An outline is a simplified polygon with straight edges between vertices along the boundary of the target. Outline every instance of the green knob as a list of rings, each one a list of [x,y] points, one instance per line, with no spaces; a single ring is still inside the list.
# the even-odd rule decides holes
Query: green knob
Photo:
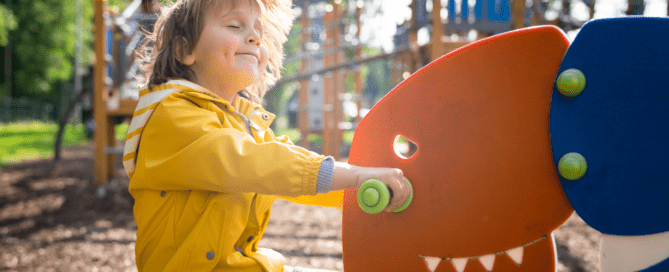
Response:
[[[566,179],[574,181],[579,179],[584,176],[587,170],[587,163],[585,159],[581,154],[575,152],[571,152],[566,154],[559,160],[558,165],[558,170],[561,176]]]
[[[357,196],[359,206],[364,211],[371,214],[375,214],[384,210],[390,202],[391,196],[391,192],[384,183],[377,179],[371,179],[364,182],[359,188]],[[402,206],[392,212],[400,212],[406,209],[410,204],[413,198],[413,189],[411,184],[408,179],[405,178],[409,185],[411,190],[411,194],[407,200]]]
[[[362,201],[363,199],[363,201],[366,206],[374,206],[378,204],[380,200],[380,196],[378,190],[374,188],[367,188],[367,189],[363,191]]]
[[[360,186],[357,197],[360,208],[364,211],[371,214],[375,214],[381,212],[387,206],[390,201],[390,192],[383,182],[377,179],[371,179],[366,181]]]
[[[572,68],[564,71],[560,74],[557,80],[557,87],[560,93],[565,96],[569,97],[573,97],[577,96],[582,93],[584,89],[586,84],[586,80],[584,75],[581,71],[577,69]]]

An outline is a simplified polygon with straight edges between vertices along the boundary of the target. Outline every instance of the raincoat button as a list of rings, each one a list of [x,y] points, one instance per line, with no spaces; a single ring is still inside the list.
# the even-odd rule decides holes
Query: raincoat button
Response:
[[[215,256],[214,252],[212,251],[210,251],[206,253],[206,258],[209,260],[213,260]]]
[[[165,191],[161,191],[160,195],[162,196],[160,197],[165,197],[166,193]]]
[[[254,236],[250,236],[247,240],[247,242],[251,242],[253,240]]]
[[[267,114],[263,114],[262,118],[265,120],[269,120],[269,115]]]

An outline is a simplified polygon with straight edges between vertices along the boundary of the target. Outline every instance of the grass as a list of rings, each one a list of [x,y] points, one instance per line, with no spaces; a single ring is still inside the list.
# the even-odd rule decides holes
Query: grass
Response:
[[[56,134],[59,126],[55,123],[48,123],[36,121],[24,122],[0,124],[0,166],[12,165],[25,160],[48,158],[53,156]],[[83,146],[90,141],[86,136],[85,126],[83,124],[77,125],[67,124],[65,130],[63,140],[63,148]]]
[[[31,122],[21,122],[4,124],[0,123],[0,166],[6,166],[15,164],[25,160],[29,160],[53,157],[55,140],[58,127],[57,123],[33,121]],[[84,124],[75,125],[67,124],[65,130],[63,140],[63,148],[76,147],[85,145],[91,141],[86,136],[86,132]],[[296,144],[299,140],[301,135],[298,129],[291,128],[287,129],[276,129],[275,135],[287,135]],[[124,141],[128,128],[127,122],[116,126],[116,138]],[[344,144],[350,145],[353,138],[353,131],[343,131],[343,140]],[[309,141],[316,145],[321,144],[322,140],[321,135],[309,135]]]

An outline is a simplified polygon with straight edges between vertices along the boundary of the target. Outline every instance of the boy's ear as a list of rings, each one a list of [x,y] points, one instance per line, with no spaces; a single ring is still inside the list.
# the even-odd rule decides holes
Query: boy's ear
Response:
[[[193,52],[189,53],[186,50],[188,43],[185,37],[181,37],[181,40],[176,39],[175,44],[175,49],[176,59],[183,64],[188,66],[192,65],[195,61],[195,55]]]
[[[195,55],[193,54],[188,54],[190,55],[186,55],[181,62],[185,65],[189,66],[193,64],[194,64],[195,60]]]

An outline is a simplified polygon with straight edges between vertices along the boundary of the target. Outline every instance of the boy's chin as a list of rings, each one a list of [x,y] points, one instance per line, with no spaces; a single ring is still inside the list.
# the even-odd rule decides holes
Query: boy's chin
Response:
[[[259,74],[257,70],[253,70],[255,71],[244,71],[238,74],[237,78],[238,82],[239,83],[243,86],[247,87],[250,86],[256,82],[259,78]]]

